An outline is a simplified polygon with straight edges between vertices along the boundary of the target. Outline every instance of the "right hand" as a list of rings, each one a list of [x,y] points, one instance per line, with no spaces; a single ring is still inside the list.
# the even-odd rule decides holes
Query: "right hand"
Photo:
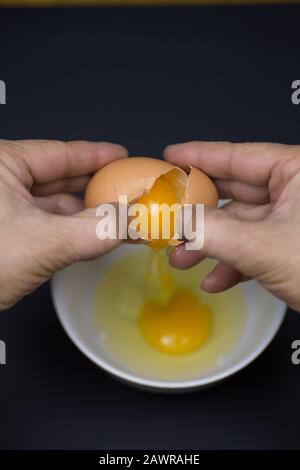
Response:
[[[205,235],[204,248],[197,252],[185,250],[184,245],[174,250],[170,257],[171,264],[177,268],[186,269],[198,263],[205,257],[211,257],[220,261],[202,283],[202,289],[210,293],[220,292],[229,288],[246,278],[256,279],[262,286],[296,310],[300,311],[300,146],[263,143],[252,143],[234,144],[227,142],[192,142],[169,146],[165,150],[165,157],[169,162],[185,168],[189,165],[200,169],[213,179],[218,189],[220,198],[229,198],[234,200],[221,209],[207,210],[205,217]]]

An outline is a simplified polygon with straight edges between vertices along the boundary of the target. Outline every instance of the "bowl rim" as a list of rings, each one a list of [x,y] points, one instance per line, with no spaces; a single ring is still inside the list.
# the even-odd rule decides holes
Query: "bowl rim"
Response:
[[[221,381],[235,374],[246,367],[262,354],[262,353],[270,344],[276,335],[280,328],[286,315],[287,306],[284,302],[276,298],[276,304],[274,310],[277,310],[280,315],[278,321],[273,323],[271,328],[267,331],[261,344],[257,347],[248,355],[243,359],[232,366],[219,372],[213,373],[209,376],[190,380],[172,381],[166,381],[155,379],[151,379],[140,377],[134,373],[121,370],[90,350],[80,339],[68,325],[61,310],[58,305],[56,294],[56,288],[57,278],[55,274],[51,280],[50,288],[52,299],[57,316],[64,330],[69,337],[79,350],[95,364],[113,376],[123,381],[136,386],[150,389],[176,391],[185,390],[191,390],[208,386]],[[251,283],[256,281],[247,281]]]

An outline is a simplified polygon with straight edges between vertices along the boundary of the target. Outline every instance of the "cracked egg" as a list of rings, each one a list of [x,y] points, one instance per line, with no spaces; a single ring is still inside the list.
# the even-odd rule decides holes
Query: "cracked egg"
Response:
[[[100,204],[109,203],[119,203],[119,196],[126,196],[129,204],[144,204],[147,208],[148,212],[147,216],[149,220],[148,227],[148,233],[143,233],[142,238],[151,243],[152,248],[160,248],[174,245],[179,243],[171,234],[169,239],[162,238],[162,228],[164,217],[175,217],[172,212],[162,210],[155,214],[152,209],[155,204],[164,205],[170,207],[174,204],[204,204],[213,207],[217,207],[218,195],[215,185],[209,177],[197,168],[189,167],[186,171],[165,161],[147,157],[130,157],[130,158],[114,161],[99,170],[90,180],[85,193],[85,207],[94,207]],[[157,223],[159,227],[159,235],[157,239],[151,239],[150,235],[151,231],[151,217],[157,217]],[[170,226],[174,225],[171,219]]]

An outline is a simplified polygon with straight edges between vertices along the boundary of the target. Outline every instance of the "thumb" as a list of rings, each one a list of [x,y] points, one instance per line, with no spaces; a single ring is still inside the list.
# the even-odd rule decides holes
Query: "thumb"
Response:
[[[268,225],[261,221],[247,221],[237,219],[228,213],[220,209],[205,208],[204,229],[204,245],[201,251],[203,255],[217,259],[227,264],[246,275],[255,278],[259,276],[262,270],[268,262],[269,254],[274,249],[270,247],[270,240],[272,240]]]
[[[48,229],[52,234],[54,238],[53,248],[49,253],[49,257],[53,257],[53,272],[77,261],[84,261],[94,259],[110,251],[115,248],[120,244],[120,240],[116,238],[115,239],[109,238],[102,240],[98,238],[96,233],[97,225],[102,218],[96,215],[96,208],[89,208],[71,216],[51,215],[51,220],[48,225]],[[118,214],[116,209],[116,216]]]

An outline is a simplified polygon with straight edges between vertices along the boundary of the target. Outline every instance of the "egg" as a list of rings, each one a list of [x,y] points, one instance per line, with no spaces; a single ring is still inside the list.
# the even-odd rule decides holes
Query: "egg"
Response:
[[[147,157],[130,157],[130,158],[114,161],[99,170],[91,179],[86,189],[85,196],[85,207],[93,207],[105,203],[118,203],[120,196],[126,196],[129,205],[135,203],[143,204],[147,207],[149,220],[147,233],[143,233],[142,238],[151,242],[154,249],[175,244],[172,232],[168,240],[163,239],[161,229],[164,217],[174,217],[174,214],[163,210],[159,213],[155,213],[152,209],[153,204],[166,204],[169,208],[174,204],[182,205],[187,204],[205,204],[216,208],[218,197],[216,187],[210,178],[198,169],[190,167],[187,172],[165,161]],[[151,225],[155,221],[159,227],[159,235],[157,240],[150,239]],[[173,226],[173,219],[169,224]]]
[[[120,364],[130,372],[149,379],[172,380],[188,380],[217,371],[221,365],[225,363],[238,348],[244,327],[244,316],[246,301],[242,288],[238,286],[223,293],[212,295],[200,291],[199,283],[214,266],[214,261],[206,260],[191,269],[183,271],[169,267],[167,258],[162,251],[157,252],[141,244],[120,247],[95,282],[94,298],[92,300],[94,311],[94,329],[98,331],[107,353],[116,364]],[[153,256],[159,256],[160,270],[166,274],[170,268],[170,275],[173,279],[175,289],[169,299],[157,299],[154,292],[149,292],[149,265]],[[157,283],[157,272],[155,268],[154,275]]]
[[[135,314],[137,331],[144,342],[161,354],[181,356],[196,351],[206,343],[211,335],[213,315],[209,307],[205,304],[188,288],[184,288],[178,283],[167,262],[165,248],[183,242],[175,236],[175,213],[169,209],[176,206],[180,209],[185,204],[203,204],[216,207],[218,198],[216,187],[209,177],[199,170],[191,167],[186,171],[167,162],[153,158],[141,157],[131,157],[126,159],[115,161],[100,169],[90,180],[85,193],[85,207],[94,207],[101,204],[118,203],[120,196],[126,196],[128,205],[142,204],[145,209],[139,220],[139,225],[148,228],[140,230],[141,238],[153,249],[148,259],[143,284],[140,288],[141,300],[143,300],[138,309],[131,307]],[[132,275],[129,275],[130,267],[128,262],[128,272],[122,276],[129,290],[137,289],[136,274],[140,270],[137,264],[142,261],[131,258]],[[116,327],[122,320],[117,318],[122,310],[122,298],[119,290],[117,297],[121,300],[116,318]],[[166,220],[169,228],[168,237],[163,231]],[[156,225],[155,238],[152,229]]]
[[[184,354],[196,350],[203,345],[210,335],[212,326],[212,315],[208,306],[200,302],[196,295],[189,291],[184,289],[177,289],[174,294],[166,305],[161,305],[153,301],[149,301],[145,302],[141,309],[139,317],[139,324],[143,335],[147,342],[158,350],[164,353],[175,354]]]

